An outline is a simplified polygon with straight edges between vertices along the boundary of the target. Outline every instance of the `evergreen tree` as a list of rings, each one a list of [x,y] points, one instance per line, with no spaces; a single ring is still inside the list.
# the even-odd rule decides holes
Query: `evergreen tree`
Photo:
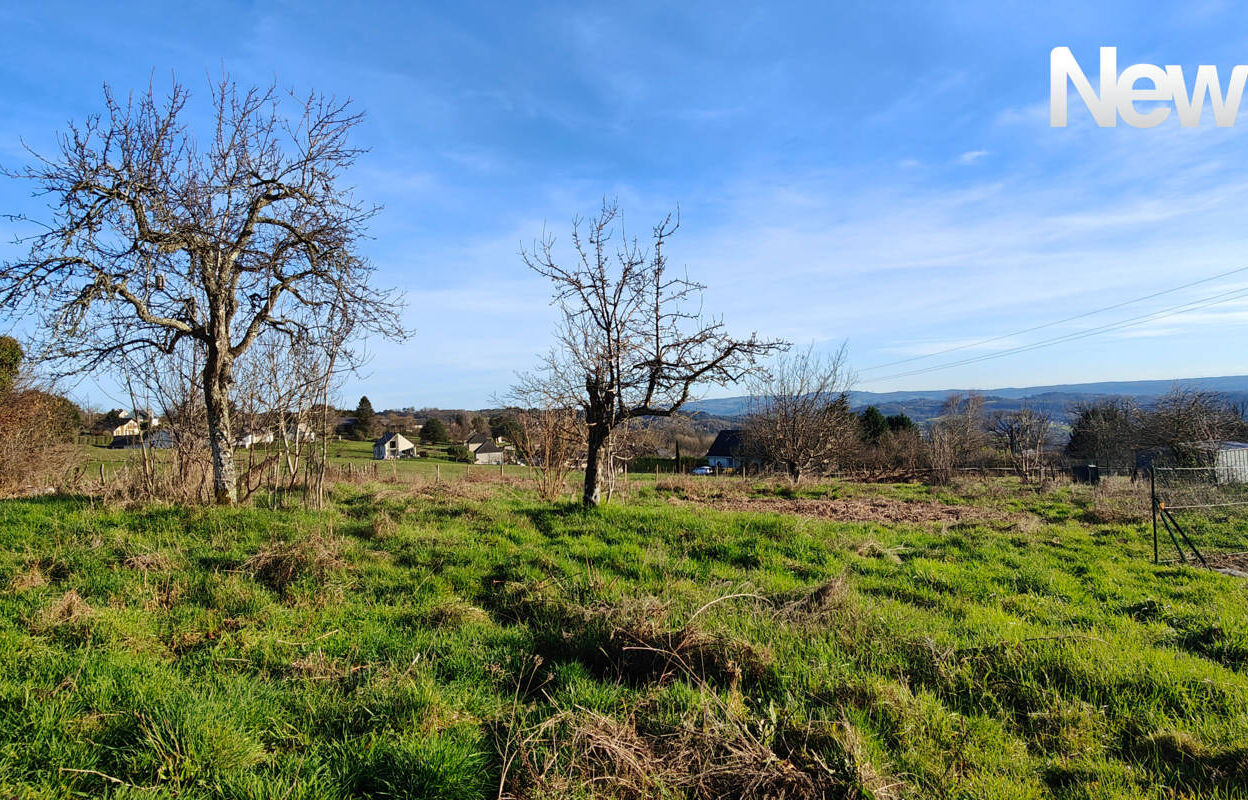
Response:
[[[889,431],[896,433],[898,432],[915,430],[916,426],[913,420],[903,412],[899,412],[886,418]]]
[[[883,414],[874,406],[869,406],[859,414],[860,426],[863,440],[870,443],[876,443],[889,429],[887,421]]]
[[[360,440],[372,440],[375,436],[375,412],[367,396],[362,396],[354,413],[355,421],[352,430],[353,438]]]
[[[449,434],[445,424],[439,418],[429,418],[425,423],[421,430],[420,437],[421,442],[432,444],[444,444],[449,441]]]

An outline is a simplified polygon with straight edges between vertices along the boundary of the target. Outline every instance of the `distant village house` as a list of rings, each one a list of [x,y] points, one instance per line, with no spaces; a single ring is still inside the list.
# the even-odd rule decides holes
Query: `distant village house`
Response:
[[[416,449],[414,444],[400,433],[387,433],[376,441],[373,446],[373,460],[386,460],[412,458],[416,457]]]
[[[743,454],[744,450],[744,438],[741,430],[737,429],[720,430],[706,455],[708,466],[718,469],[735,470],[740,468],[745,462]]]

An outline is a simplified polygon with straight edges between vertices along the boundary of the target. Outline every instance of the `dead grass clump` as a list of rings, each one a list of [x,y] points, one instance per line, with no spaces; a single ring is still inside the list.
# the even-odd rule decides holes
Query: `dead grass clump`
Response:
[[[151,552],[132,555],[125,559],[124,565],[128,568],[143,572],[170,572],[174,566],[173,560],[169,555],[159,552]]]
[[[677,678],[693,678],[734,689],[743,684],[753,686],[764,685],[775,681],[775,660],[769,650],[735,638],[706,632],[694,626],[668,631],[655,631],[627,625],[615,625],[607,639],[605,652],[614,660],[616,669],[621,678],[637,684],[664,683]]]
[[[32,564],[29,568],[15,575],[10,582],[9,591],[16,593],[43,587],[49,583],[48,578],[38,564]]]
[[[886,800],[896,797],[899,784],[883,778],[869,763],[861,737],[849,722],[796,728],[766,720],[748,720],[734,715],[709,691],[704,693],[706,706],[677,725],[640,733],[634,721],[618,721],[584,709],[562,712],[509,742],[504,751],[504,788],[515,797],[562,797],[592,788],[593,796],[629,800],[665,796],[681,796],[702,800],[765,798],[804,800],[871,797]]]
[[[1102,480],[1092,491],[1091,501],[1082,515],[1084,521],[1093,524],[1135,524],[1149,517],[1150,512],[1147,486],[1132,484],[1129,478],[1121,476],[1111,476]]]
[[[619,800],[640,800],[672,794],[679,776],[659,756],[633,726],[585,709],[559,712],[503,746],[504,784],[508,796],[523,798],[578,796],[590,787],[592,796]]]
[[[1010,525],[1008,529],[1026,535],[1031,535],[1036,533],[1044,527],[1044,522],[1034,514],[1024,513],[1019,515],[1015,521]]]
[[[651,598],[632,603],[573,609],[582,626],[579,644],[583,661],[633,685],[660,684],[679,679],[688,679],[729,687],[770,685],[776,678],[774,658],[769,650],[730,636],[708,631],[694,619],[680,626],[672,626],[668,607]],[[592,647],[596,653],[585,651]]]
[[[390,513],[385,511],[379,511],[372,516],[370,523],[369,530],[371,538],[382,539],[392,536],[398,529],[398,524]]]
[[[814,618],[819,618],[845,609],[850,603],[850,588],[843,574],[812,588],[772,596],[770,600],[775,608],[774,615],[777,619],[788,621],[808,620]]]
[[[877,559],[891,563],[898,564],[902,562],[901,554],[908,550],[903,545],[888,547],[875,540],[870,540],[861,544],[855,551],[858,556]]]
[[[496,588],[500,595],[487,606],[510,621],[526,623],[531,629],[537,654],[550,661],[579,661],[600,676],[636,685],[661,684],[680,679],[707,681],[727,687],[770,685],[776,681],[777,670],[770,650],[730,636],[708,631],[694,618],[682,625],[674,625],[668,606],[653,598],[587,605],[571,602],[554,593],[549,586],[527,586],[505,581]]]
[[[84,627],[93,610],[91,606],[72,588],[60,598],[44,609],[37,619],[34,627],[37,632],[46,632],[63,627],[74,628]]]
[[[290,586],[302,577],[308,576],[323,580],[331,571],[345,567],[345,562],[340,555],[342,542],[331,534],[316,533],[304,539],[291,542],[277,542],[256,553],[243,564],[243,568],[253,574],[257,580],[277,592],[284,594]]]

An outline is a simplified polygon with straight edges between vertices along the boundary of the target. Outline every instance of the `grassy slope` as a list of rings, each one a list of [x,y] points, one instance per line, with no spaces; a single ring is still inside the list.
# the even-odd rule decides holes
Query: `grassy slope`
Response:
[[[0,502],[0,786],[6,796],[494,797],[504,763],[509,789],[520,793],[736,796],[766,794],[898,797],[1248,797],[1248,603],[1243,582],[1212,573],[1151,565],[1143,526],[1089,524],[1086,494],[933,494],[923,487],[839,487],[830,491],[979,505],[1003,514],[996,522],[886,526],[671,506],[656,488],[644,488],[634,504],[593,513],[548,506],[510,488],[449,489],[414,496],[341,488],[334,512],[91,508],[81,500],[53,498]]]
[[[372,470],[375,466],[382,477],[417,478],[432,479],[436,472],[444,481],[463,479],[468,469],[477,474],[490,469],[494,475],[498,472],[498,466],[482,465],[470,466],[453,460],[447,455],[447,445],[417,445],[418,451],[428,453],[428,457],[380,462],[373,460],[371,441],[334,440],[329,443],[328,454],[330,463],[340,467],[351,465],[361,470]],[[104,446],[81,445],[85,475],[95,477],[102,469],[106,475],[114,474],[127,464],[137,464],[142,454],[135,450],[113,450]],[[250,463],[262,461],[268,452],[265,446],[258,446],[252,454],[243,448],[235,451],[236,464],[241,468]],[[525,475],[525,468],[508,464],[505,468],[506,476],[519,477]],[[156,459],[163,463],[173,458],[170,450],[158,450],[153,452]],[[281,448],[278,444],[269,446],[276,452]]]

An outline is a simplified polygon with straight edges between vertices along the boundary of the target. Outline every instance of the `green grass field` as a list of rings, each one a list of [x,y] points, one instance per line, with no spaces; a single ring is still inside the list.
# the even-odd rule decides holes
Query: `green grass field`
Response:
[[[489,470],[498,475],[498,466],[470,465],[454,461],[449,457],[446,445],[418,445],[418,451],[429,453],[426,457],[380,462],[373,461],[371,441],[335,440],[328,444],[329,463],[339,467],[350,466],[371,472],[376,468],[379,476],[402,479],[427,478],[432,479],[435,474],[448,480],[462,479],[468,474]],[[143,458],[138,450],[113,450],[104,446],[84,444],[80,445],[86,476],[96,476],[102,469],[106,476],[113,476],[126,465]],[[235,452],[236,464],[241,468],[250,463],[263,461],[270,451],[266,446],[257,446],[253,452],[242,448]],[[503,473],[509,477],[523,477],[526,473],[525,468],[507,464]],[[172,456],[169,450],[154,450],[153,457],[160,461],[168,461]],[[278,452],[279,445],[269,445],[273,452]]]
[[[1151,530],[1088,488],[1026,489],[1004,480],[957,489],[837,484],[791,492],[730,480],[640,485],[627,503],[595,512],[543,503],[517,484],[339,486],[330,511],[106,506],[77,497],[0,501],[0,797],[482,798],[486,797],[1211,798],[1248,797],[1248,583],[1209,571],[1151,564]]]

